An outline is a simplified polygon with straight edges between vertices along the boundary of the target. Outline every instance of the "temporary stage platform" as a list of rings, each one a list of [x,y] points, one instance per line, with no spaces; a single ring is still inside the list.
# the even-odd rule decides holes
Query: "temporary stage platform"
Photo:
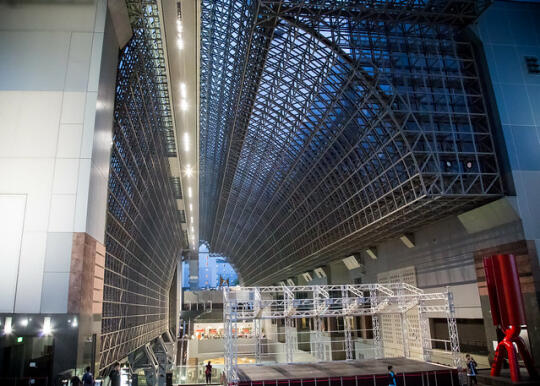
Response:
[[[397,375],[398,385],[419,386],[459,386],[457,370],[448,367],[405,358],[388,358],[383,359],[304,363],[284,364],[238,365],[239,386],[287,386],[291,385],[298,386],[388,386],[387,366],[392,365]]]

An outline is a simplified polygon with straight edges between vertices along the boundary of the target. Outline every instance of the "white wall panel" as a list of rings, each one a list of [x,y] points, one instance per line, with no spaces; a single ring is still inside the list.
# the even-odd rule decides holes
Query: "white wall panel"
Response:
[[[90,159],[80,159],[76,204],[74,226],[74,232],[83,232],[87,231],[86,226],[86,221],[88,214],[88,200],[90,185],[90,177],[91,163]]]
[[[0,91],[0,158],[14,157],[18,158],[25,157],[35,158],[40,157],[55,157],[62,96],[62,92],[31,91]],[[7,77],[0,70],[0,79]]]
[[[73,231],[86,232],[86,228],[91,172],[91,162],[98,91],[101,91],[102,54],[107,8],[107,0],[95,0],[87,4],[34,4],[0,5],[0,195],[19,194],[24,200],[22,210],[18,212],[20,228],[15,220],[0,212],[0,231],[5,227],[14,233],[18,229],[19,237],[3,231],[0,236],[9,235],[10,248],[2,248],[2,261],[9,250],[10,262],[0,274],[0,292],[0,312],[53,312],[66,312]],[[115,72],[118,48],[114,37],[107,45],[111,52],[105,87],[112,89],[110,100],[104,101],[112,106],[114,102]],[[108,160],[108,154],[104,170],[96,185],[101,189],[99,196],[99,213],[94,214],[96,224],[105,224]],[[109,134],[99,140],[110,143],[112,113],[108,125]],[[102,225],[100,238],[103,242],[104,225]]]
[[[93,33],[72,33],[71,38],[65,86],[65,91],[86,91],[89,76],[90,58],[90,50],[91,52]]]
[[[31,232],[25,231],[22,238],[20,260],[15,301],[15,313],[39,313],[41,296],[41,289],[43,277],[43,269],[45,256],[47,232]]]
[[[78,158],[80,155],[80,151],[82,135],[83,125],[81,124],[61,124],[60,126],[58,138],[57,151],[56,156],[59,158]]]
[[[60,158],[56,160],[53,185],[53,194],[76,194],[77,192],[78,180],[79,158]]]
[[[0,31],[0,75],[0,89],[7,90],[50,91],[63,90],[66,73],[70,34],[65,32],[33,31]]]
[[[49,232],[47,236],[47,242],[45,255],[44,272],[69,272],[71,265],[71,256],[73,237],[73,233],[69,232]]]
[[[41,300],[41,313],[67,313],[67,307],[69,283],[69,272],[64,273],[52,272],[45,272],[43,276],[43,284]]]
[[[25,230],[30,231],[46,231],[48,222],[50,199],[54,166],[54,159],[0,158],[0,192],[4,193],[21,194],[27,194],[27,207],[25,215]]]
[[[1,215],[0,228],[0,263],[2,267],[0,271],[0,312],[13,313],[14,305],[17,275],[19,262],[22,236],[25,212],[26,200],[26,195],[8,195],[0,194],[0,211]]]
[[[76,195],[57,195],[53,194],[51,200],[49,226],[48,230],[51,232],[69,232],[73,229]]]
[[[64,124],[68,123],[75,124],[83,123],[84,121],[85,111],[86,93],[80,91],[78,92],[71,91],[67,92],[64,92],[62,107],[62,111],[61,122]]]
[[[43,5],[37,4],[29,4],[14,6],[12,5],[0,4],[0,24],[5,30],[63,31],[91,32],[94,28],[96,3],[92,2],[87,3],[79,2],[74,6],[67,6],[64,4],[56,4],[49,2]]]

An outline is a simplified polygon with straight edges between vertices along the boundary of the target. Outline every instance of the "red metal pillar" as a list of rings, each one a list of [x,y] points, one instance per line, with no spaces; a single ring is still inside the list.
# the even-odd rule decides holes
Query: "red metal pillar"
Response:
[[[504,339],[498,344],[491,370],[491,376],[499,376],[504,356],[504,350],[507,354],[512,382],[518,382],[520,377],[518,360],[514,342],[518,347],[519,351],[530,375],[536,376],[536,369],[521,337],[519,337],[521,326],[526,324],[522,295],[519,282],[519,277],[514,255],[495,255],[484,259],[484,265],[493,321],[494,325],[501,327],[505,334]]]

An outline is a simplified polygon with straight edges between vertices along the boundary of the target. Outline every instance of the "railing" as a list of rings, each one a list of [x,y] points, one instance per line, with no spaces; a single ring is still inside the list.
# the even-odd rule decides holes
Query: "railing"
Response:
[[[188,384],[206,384],[206,363],[198,365],[194,365],[178,366],[173,369],[173,384],[177,384],[181,385]],[[219,384],[223,383],[223,379],[224,365],[212,365],[212,369],[211,382],[209,383],[215,384]]]
[[[388,374],[374,374],[370,375],[346,376],[321,378],[288,379],[266,380],[262,381],[240,380],[237,386],[265,386],[269,385],[274,386],[388,386]],[[396,378],[398,385],[405,385],[410,386],[414,385],[431,386],[459,386],[457,370],[447,370],[429,371],[406,373],[397,373]]]
[[[436,339],[432,339],[430,340],[432,343],[432,348],[446,351],[451,351],[451,344],[450,340]]]

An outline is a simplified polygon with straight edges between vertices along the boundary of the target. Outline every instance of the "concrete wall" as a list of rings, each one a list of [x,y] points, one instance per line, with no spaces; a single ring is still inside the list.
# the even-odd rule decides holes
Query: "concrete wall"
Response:
[[[538,202],[538,193],[540,189],[540,75],[528,73],[524,56],[534,56],[540,60],[540,4],[496,1],[478,20],[475,30],[484,47],[485,55],[502,127],[502,135],[508,154],[510,170],[517,198],[517,209],[523,223],[525,239],[535,241],[536,249],[540,251],[540,206]]]
[[[453,216],[443,219],[437,223],[426,226],[414,232],[415,246],[409,249],[400,239],[389,240],[377,245],[377,259],[370,258],[366,253],[362,252],[359,257],[364,267],[349,271],[340,258],[325,267],[328,284],[339,284],[354,283],[356,279],[364,283],[377,283],[377,274],[410,266],[415,266],[417,286],[429,292],[437,292],[444,291],[448,285],[454,294],[456,307],[456,317],[461,318],[483,318],[477,284],[474,257],[476,251],[522,240],[523,234],[521,223],[516,215],[512,213],[512,206],[496,202],[486,207],[485,211],[492,211],[494,207],[505,207],[505,219],[510,222],[477,219],[483,214],[472,214],[476,222],[465,216]],[[298,279],[298,284],[323,284],[313,281],[306,283],[300,275]]]
[[[104,239],[106,200],[117,50],[115,38],[104,41],[107,7],[106,0],[98,0],[84,4],[39,4],[0,5],[0,211],[0,259],[3,268],[0,272],[0,313],[66,313],[68,306],[68,295],[73,233],[86,232],[102,244]]]

